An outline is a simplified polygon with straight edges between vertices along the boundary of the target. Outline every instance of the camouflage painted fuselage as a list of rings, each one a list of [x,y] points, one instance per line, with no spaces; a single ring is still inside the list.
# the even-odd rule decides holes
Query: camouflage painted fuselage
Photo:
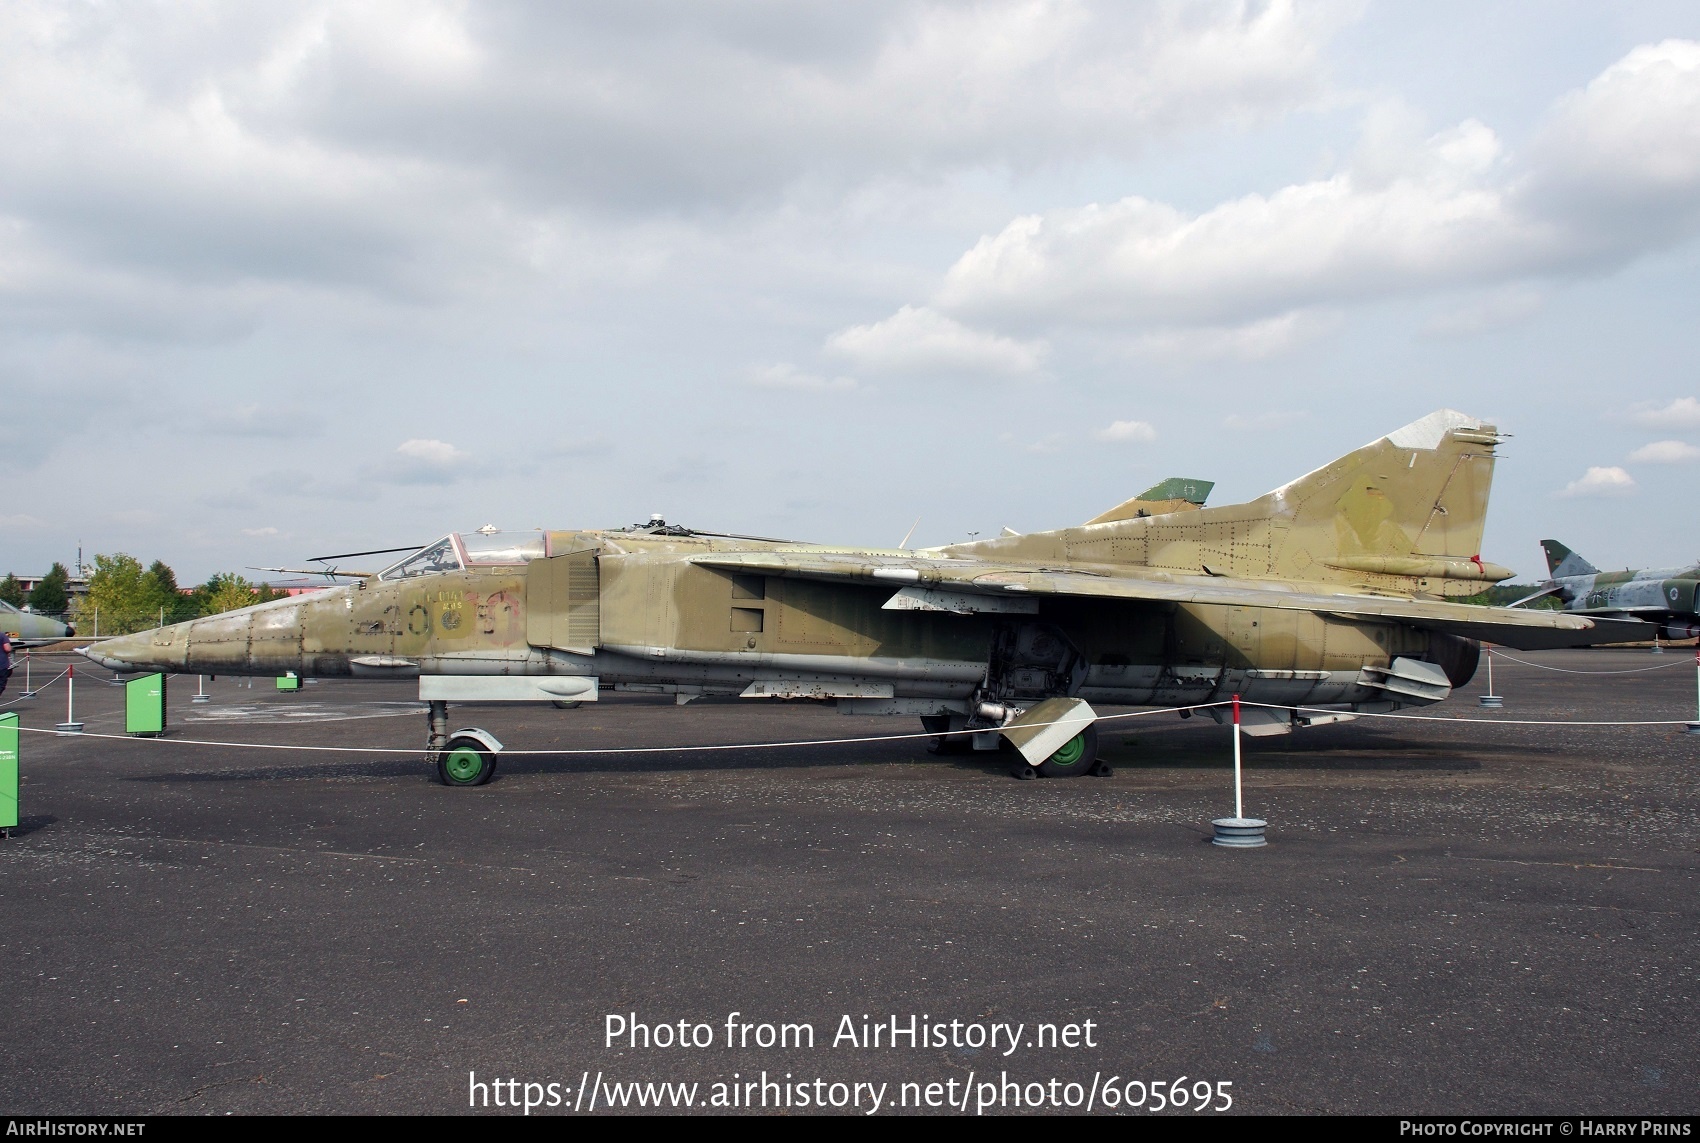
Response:
[[[388,583],[374,579],[144,633],[96,649],[104,662],[204,673],[408,678],[418,675],[593,675],[605,686],[700,694],[741,694],[753,683],[774,684],[774,693],[855,699],[968,699],[983,685],[999,634],[1032,628],[1059,638],[1010,650],[1008,691],[1024,698],[1059,690],[1108,704],[1198,703],[1227,692],[1278,703],[1342,703],[1388,697],[1361,682],[1364,667],[1384,667],[1401,654],[1445,663],[1458,686],[1469,677],[1476,655],[1459,640],[1391,622],[1355,622],[1299,610],[1067,598],[1042,600],[1030,614],[974,614],[886,609],[893,587],[741,573],[694,562],[711,553],[833,554],[829,549],[704,537],[582,532],[550,534],[550,548],[577,551],[525,565],[450,572]],[[555,560],[578,565],[581,590],[540,615],[528,610],[529,585],[553,572]]]
[[[1659,617],[1692,619],[1700,609],[1700,567],[1630,570],[1565,577],[1555,580],[1567,609],[1584,613],[1603,614],[1625,612],[1657,613]]]
[[[544,678],[542,698],[612,687],[679,694],[833,699],[850,712],[972,715],[977,703],[1027,703],[1059,695],[1111,704],[1193,705],[1236,693],[1253,702],[1363,708],[1438,701],[1472,676],[1480,637],[1528,647],[1604,641],[1595,621],[1548,612],[1479,608],[1444,601],[1512,574],[1478,557],[1497,436],[1492,426],[1442,410],[1247,504],[1128,516],[1117,509],[1089,525],[920,551],[837,548],[701,534],[667,526],[535,534],[501,559],[478,559],[476,536],[452,536],[363,582],[129,637],[88,652],[114,669],[408,678],[469,680],[460,690],[432,683],[432,698],[475,697],[502,689],[475,681],[495,676]]]

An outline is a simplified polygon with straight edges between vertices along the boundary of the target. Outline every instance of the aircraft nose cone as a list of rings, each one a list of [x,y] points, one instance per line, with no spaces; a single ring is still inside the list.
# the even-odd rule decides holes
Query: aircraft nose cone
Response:
[[[132,635],[112,638],[78,649],[79,653],[101,667],[115,671],[132,671],[141,669],[146,666],[148,644],[146,635]]]

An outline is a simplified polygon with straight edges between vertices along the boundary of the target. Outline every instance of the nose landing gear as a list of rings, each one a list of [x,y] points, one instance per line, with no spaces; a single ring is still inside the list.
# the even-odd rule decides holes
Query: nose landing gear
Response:
[[[428,725],[426,761],[436,767],[439,780],[446,786],[477,786],[485,784],[493,777],[502,745],[492,734],[479,728],[468,728],[457,731],[452,735],[448,732],[447,703],[439,699],[428,702]]]

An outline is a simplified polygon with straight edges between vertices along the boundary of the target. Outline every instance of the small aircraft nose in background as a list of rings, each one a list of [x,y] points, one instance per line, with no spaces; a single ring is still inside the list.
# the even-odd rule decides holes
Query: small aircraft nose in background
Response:
[[[73,627],[45,616],[22,610],[7,603],[0,602],[0,627],[14,637],[14,641],[26,644],[55,641],[73,636],[75,632]]]

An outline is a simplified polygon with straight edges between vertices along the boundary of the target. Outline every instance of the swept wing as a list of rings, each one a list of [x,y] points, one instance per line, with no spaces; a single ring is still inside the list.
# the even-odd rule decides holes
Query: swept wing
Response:
[[[944,602],[929,609],[973,611],[975,596],[989,599],[985,610],[1004,610],[990,599],[1066,597],[1168,604],[1192,604],[1300,610],[1366,621],[1389,621],[1526,650],[1647,639],[1648,625],[1637,620],[1618,620],[1559,612],[1485,607],[1408,597],[1313,590],[1320,585],[1275,583],[1141,571],[1133,574],[1125,567],[1099,572],[957,558],[918,558],[843,552],[748,552],[705,555],[693,559],[696,564],[734,571],[821,580],[919,588]]]

